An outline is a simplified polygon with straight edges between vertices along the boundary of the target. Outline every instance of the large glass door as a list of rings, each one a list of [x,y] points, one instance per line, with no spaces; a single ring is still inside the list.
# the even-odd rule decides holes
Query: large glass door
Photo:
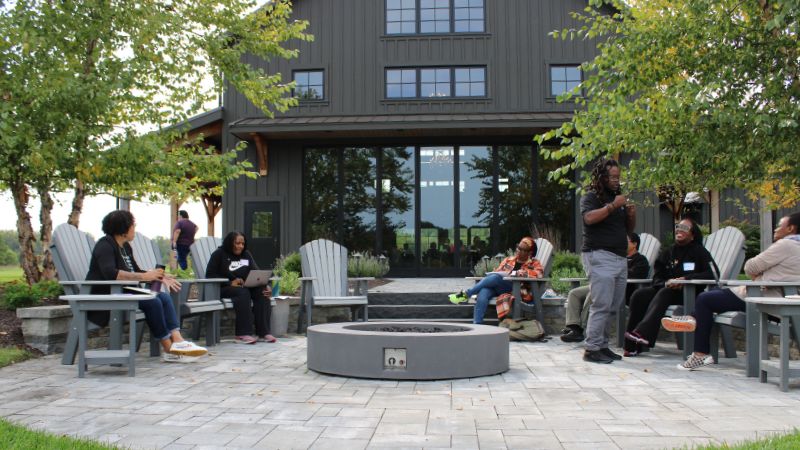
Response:
[[[419,238],[422,253],[419,261],[423,269],[443,269],[455,267],[454,205],[454,147],[420,147],[419,153],[420,163],[420,178],[419,182],[420,200]]]

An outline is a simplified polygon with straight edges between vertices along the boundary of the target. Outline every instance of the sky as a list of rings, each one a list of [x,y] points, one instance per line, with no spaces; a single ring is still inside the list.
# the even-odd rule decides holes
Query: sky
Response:
[[[131,211],[136,219],[136,227],[137,231],[151,238],[158,236],[168,237],[171,231],[170,226],[171,221],[169,204],[131,202]],[[102,237],[101,224],[102,218],[108,213],[116,208],[116,199],[108,194],[86,199],[80,221],[80,228],[97,238]],[[5,211],[0,217],[0,230],[17,230],[17,217],[12,199],[8,191],[3,191],[0,195],[0,211]],[[197,224],[199,228],[197,236],[207,236],[207,222],[205,213],[202,203],[197,202],[183,204],[180,208],[187,211],[191,220]],[[53,226],[66,222],[71,208],[71,194],[62,194],[57,196],[56,203],[52,213]],[[29,211],[35,232],[39,230],[39,199],[32,198]],[[215,227],[217,237],[221,236],[221,223],[222,211],[216,216]]]

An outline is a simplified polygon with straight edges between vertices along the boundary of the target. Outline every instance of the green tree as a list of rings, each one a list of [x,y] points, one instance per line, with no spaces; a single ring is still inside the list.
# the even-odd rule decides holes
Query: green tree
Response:
[[[289,58],[296,56],[296,50],[284,48],[288,41],[312,39],[304,32],[307,22],[290,20],[291,4],[288,0],[274,0],[259,8],[250,0],[191,0],[176,2],[18,0],[8,4],[0,3],[0,185],[10,190],[15,205],[23,272],[30,283],[50,274],[39,263],[46,261],[52,227],[52,192],[75,191],[69,223],[78,226],[84,196],[100,192],[131,197],[187,198],[200,196],[211,189],[216,193],[231,179],[246,174],[249,164],[237,161],[236,152],[226,148],[220,155],[181,135],[184,130],[168,127],[196,113],[228,83],[269,116],[296,103],[289,95],[291,84],[282,84],[280,74],[266,74],[256,59]],[[32,194],[41,198],[39,236],[34,233],[27,208]],[[33,244],[38,238],[46,254],[37,256]],[[245,55],[252,55],[257,61],[251,65]]]
[[[766,198],[774,205],[794,204],[800,196],[799,134],[800,106],[800,48],[798,43],[800,0],[689,0],[605,1],[593,0],[584,12],[573,14],[583,25],[577,29],[567,29],[552,33],[558,39],[598,39],[599,56],[582,65],[584,82],[558,100],[575,102],[578,109],[570,122],[537,137],[539,142],[560,141],[562,148],[546,153],[552,158],[568,157],[569,163],[551,172],[554,178],[564,178],[568,170],[586,166],[600,156],[631,155],[626,190],[652,192],[657,186],[674,193],[736,187]],[[600,7],[610,5],[617,9],[612,14]]]

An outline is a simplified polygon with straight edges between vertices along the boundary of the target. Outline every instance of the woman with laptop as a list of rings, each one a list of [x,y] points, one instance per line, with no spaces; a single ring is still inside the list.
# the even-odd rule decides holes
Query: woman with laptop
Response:
[[[258,342],[276,342],[276,338],[270,334],[269,325],[271,312],[270,291],[265,280],[260,282],[247,279],[251,272],[259,269],[247,248],[244,235],[234,230],[225,236],[221,247],[214,251],[210,258],[205,276],[209,278],[225,278],[230,281],[221,287],[221,294],[223,298],[232,298],[235,315],[235,342],[243,344],[254,344]]]

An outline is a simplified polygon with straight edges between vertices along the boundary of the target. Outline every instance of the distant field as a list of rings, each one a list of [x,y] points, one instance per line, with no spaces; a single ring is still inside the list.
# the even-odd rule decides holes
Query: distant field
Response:
[[[0,266],[0,283],[2,283],[17,280],[21,280],[23,275],[22,270],[19,266]]]

